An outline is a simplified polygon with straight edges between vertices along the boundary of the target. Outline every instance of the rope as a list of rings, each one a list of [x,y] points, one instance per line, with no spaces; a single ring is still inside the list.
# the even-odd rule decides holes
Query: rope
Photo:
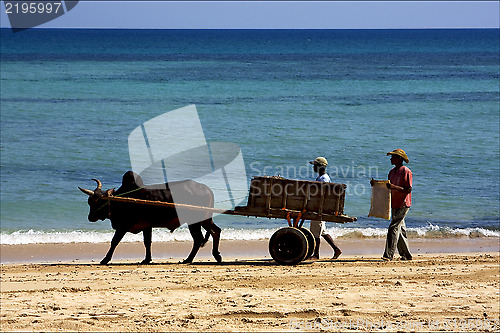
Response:
[[[140,187],[138,188],[124,193],[114,196],[116,197],[120,197],[127,194],[132,193],[141,189],[143,189]],[[98,211],[102,209],[112,201],[112,199],[110,198],[107,200],[108,201],[96,210]]]
[[[140,187],[138,188],[133,190],[117,195],[114,196],[119,197],[127,194],[132,193],[134,192],[143,189]]]

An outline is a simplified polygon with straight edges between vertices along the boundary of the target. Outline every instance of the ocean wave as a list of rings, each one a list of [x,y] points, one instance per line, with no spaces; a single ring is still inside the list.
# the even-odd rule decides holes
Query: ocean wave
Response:
[[[62,231],[52,230],[39,231],[35,230],[18,230],[20,231],[10,232],[1,231],[0,236],[0,244],[5,245],[12,245],[54,243],[109,243],[113,235],[113,231],[99,231],[77,230]],[[493,237],[500,237],[500,231],[481,228],[455,228],[445,227],[428,224],[427,226],[415,228],[407,228],[409,238],[424,238],[428,239],[443,238],[456,238],[465,237],[470,238]],[[383,228],[373,228],[367,227],[363,228],[327,227],[326,231],[335,238],[348,239],[381,238],[386,237],[387,229]],[[227,228],[222,231],[221,240],[256,240],[269,239],[278,228],[270,229],[243,229]],[[158,242],[181,241],[191,241],[192,238],[189,232],[188,228],[181,228],[172,233],[164,229],[155,229],[153,232],[153,241]],[[142,242],[143,239],[142,234],[129,234],[123,238],[122,242]]]

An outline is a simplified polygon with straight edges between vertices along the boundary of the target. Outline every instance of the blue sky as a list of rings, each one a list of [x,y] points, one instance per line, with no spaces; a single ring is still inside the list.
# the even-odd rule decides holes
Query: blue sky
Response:
[[[319,29],[347,29],[438,28],[499,28],[500,5],[498,1],[246,1],[101,1],[81,0],[75,8],[66,14],[41,26],[48,28],[100,28],[201,29],[250,29],[254,28],[285,29],[297,28],[302,29],[314,28]],[[2,27],[10,27],[2,0],[0,22]]]

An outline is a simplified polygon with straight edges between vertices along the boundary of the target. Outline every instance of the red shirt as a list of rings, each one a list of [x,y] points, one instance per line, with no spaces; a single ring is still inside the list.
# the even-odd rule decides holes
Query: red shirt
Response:
[[[399,168],[395,167],[388,173],[388,178],[392,184],[408,189],[412,186],[412,173],[410,169],[404,165]],[[411,207],[411,192],[409,193],[399,191],[393,189],[391,192],[391,207],[394,209],[405,207]]]

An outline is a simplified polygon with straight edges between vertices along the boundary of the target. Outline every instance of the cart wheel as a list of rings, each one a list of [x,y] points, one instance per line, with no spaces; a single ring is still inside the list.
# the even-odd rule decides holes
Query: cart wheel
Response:
[[[269,249],[271,257],[278,263],[288,265],[294,265],[304,260],[308,252],[308,242],[304,233],[297,228],[291,227],[288,227],[277,230],[272,236],[269,243]]]
[[[316,245],[316,241],[314,236],[310,230],[306,228],[302,227],[298,228],[304,233],[308,242],[308,250],[305,259],[307,259],[311,257],[314,251]]]

